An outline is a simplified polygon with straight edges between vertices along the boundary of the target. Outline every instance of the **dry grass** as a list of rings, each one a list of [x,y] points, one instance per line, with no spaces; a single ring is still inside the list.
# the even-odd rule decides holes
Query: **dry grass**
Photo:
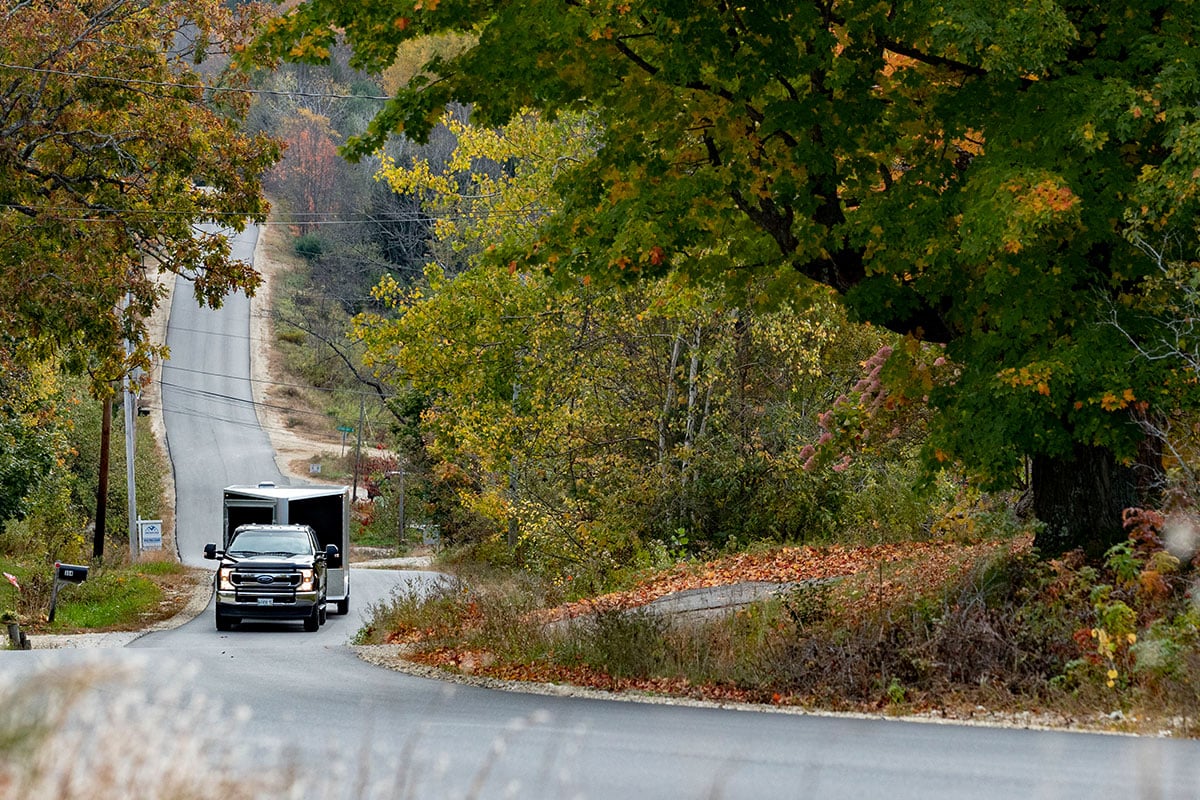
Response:
[[[145,800],[190,800],[289,797],[292,780],[288,769],[237,772],[233,744],[195,731],[227,730],[246,721],[200,701],[185,702],[181,695],[149,697],[137,686],[141,679],[135,668],[114,674],[112,664],[62,668],[30,678],[6,680],[0,694],[0,799],[46,798],[116,800],[136,797]]]

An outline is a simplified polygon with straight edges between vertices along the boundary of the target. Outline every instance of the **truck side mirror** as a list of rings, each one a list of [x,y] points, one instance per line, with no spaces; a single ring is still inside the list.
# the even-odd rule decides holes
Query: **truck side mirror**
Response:
[[[204,558],[210,560],[215,560],[217,557],[216,545],[213,543],[209,543],[204,546]]]
[[[325,548],[325,555],[327,566],[335,568],[340,567],[342,563],[342,558],[337,546],[333,544],[328,544]]]

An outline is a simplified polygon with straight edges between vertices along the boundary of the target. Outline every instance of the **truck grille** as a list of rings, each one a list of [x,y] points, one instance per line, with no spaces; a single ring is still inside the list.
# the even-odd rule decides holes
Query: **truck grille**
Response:
[[[259,570],[250,570],[246,571],[234,571],[229,578],[235,589],[235,599],[239,602],[256,602],[261,597],[270,597],[277,603],[294,603],[296,588],[301,582],[301,575],[295,571],[281,572],[274,572]]]

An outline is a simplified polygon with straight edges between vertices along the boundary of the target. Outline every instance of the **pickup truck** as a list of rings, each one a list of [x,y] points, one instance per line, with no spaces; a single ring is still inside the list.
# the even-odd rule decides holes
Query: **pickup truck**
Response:
[[[335,544],[321,546],[313,529],[307,525],[247,524],[236,528],[223,550],[214,543],[205,544],[204,558],[220,561],[215,577],[216,610],[214,615],[218,631],[230,631],[236,622],[248,619],[267,620],[302,620],[305,631],[314,632],[325,623],[327,615],[327,570],[341,566],[342,556]]]
[[[245,524],[277,524],[306,525],[312,528],[322,548],[331,543],[337,546],[346,565],[328,565],[327,594],[333,612],[343,615],[348,613],[350,598],[349,540],[350,522],[350,487],[330,485],[277,486],[272,482],[261,482],[256,485],[235,485],[226,487],[223,492],[223,511],[222,542],[226,549],[235,530]]]

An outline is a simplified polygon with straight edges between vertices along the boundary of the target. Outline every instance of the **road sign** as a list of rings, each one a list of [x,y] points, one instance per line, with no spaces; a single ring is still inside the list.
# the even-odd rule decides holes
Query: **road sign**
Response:
[[[138,525],[141,543],[141,549],[146,550],[158,550],[162,549],[162,520],[138,520]]]
[[[354,432],[355,428],[351,426],[342,425],[337,427],[337,430],[342,433],[341,449],[342,447],[341,454],[343,457],[345,454],[346,440],[347,434]]]

